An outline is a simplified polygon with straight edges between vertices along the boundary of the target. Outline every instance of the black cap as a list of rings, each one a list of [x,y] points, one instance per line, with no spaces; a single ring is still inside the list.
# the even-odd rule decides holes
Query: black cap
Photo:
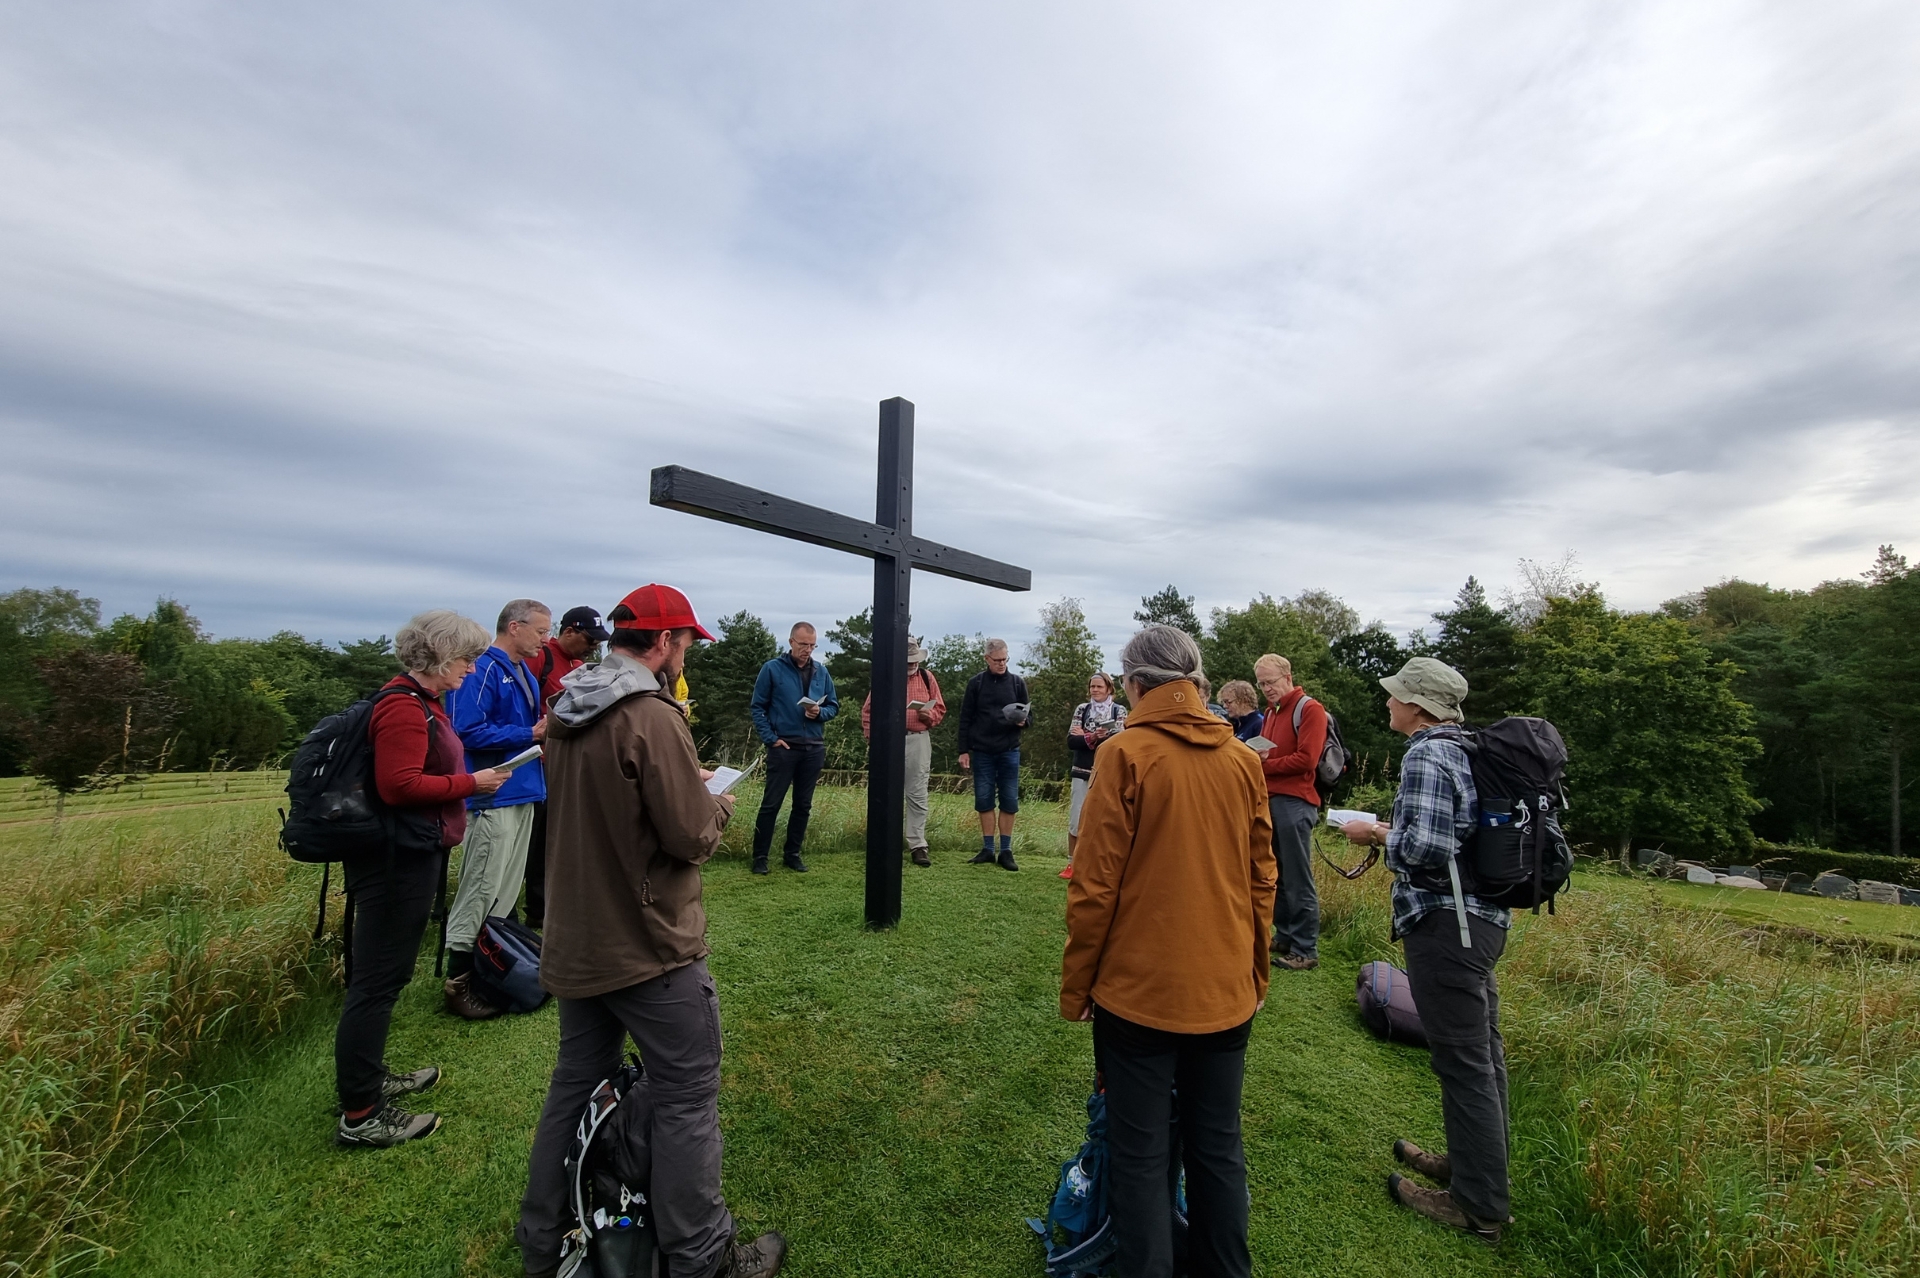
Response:
[[[604,624],[602,616],[597,610],[587,606],[580,606],[568,610],[562,618],[559,630],[563,632],[571,630],[580,632],[597,643],[610,639],[610,633]]]

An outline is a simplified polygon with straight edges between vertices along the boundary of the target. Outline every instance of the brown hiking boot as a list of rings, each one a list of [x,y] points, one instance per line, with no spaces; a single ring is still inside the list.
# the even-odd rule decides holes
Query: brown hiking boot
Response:
[[[752,1244],[744,1244],[737,1241],[729,1245],[724,1258],[714,1278],[771,1278],[781,1270],[788,1247],[783,1236],[775,1230],[761,1234]]]
[[[929,850],[925,847],[916,847],[911,850],[911,860],[914,865],[921,867],[930,867]]]
[[[1424,1177],[1443,1185],[1451,1181],[1450,1155],[1429,1153],[1408,1140],[1401,1139],[1394,1142],[1393,1153],[1396,1159]]]
[[[470,973],[464,973],[457,977],[446,981],[443,990],[447,1011],[465,1019],[478,1021],[500,1016],[500,1011],[485,1002],[474,993],[471,987]]]
[[[1289,952],[1273,956],[1272,965],[1298,971],[1313,970],[1319,966],[1317,958],[1303,956]]]
[[[1397,1202],[1430,1219],[1471,1234],[1492,1247],[1499,1243],[1503,1228],[1501,1224],[1481,1220],[1469,1214],[1455,1203],[1449,1191],[1424,1188],[1394,1172],[1387,1181],[1390,1196]]]

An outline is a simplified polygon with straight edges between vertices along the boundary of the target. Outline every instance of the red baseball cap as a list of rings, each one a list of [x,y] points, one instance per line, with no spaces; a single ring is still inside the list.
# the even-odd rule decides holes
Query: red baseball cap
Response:
[[[675,587],[652,583],[634,590],[619,602],[634,614],[633,620],[617,620],[608,622],[615,629],[666,630],[691,627],[700,638],[711,641],[715,638],[700,623],[687,596]]]

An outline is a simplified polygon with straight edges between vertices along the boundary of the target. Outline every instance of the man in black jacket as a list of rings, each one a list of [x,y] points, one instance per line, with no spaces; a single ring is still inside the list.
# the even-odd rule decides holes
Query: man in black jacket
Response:
[[[1012,835],[1018,803],[1021,734],[1030,720],[1030,697],[1024,680],[1008,669],[1008,647],[1003,639],[990,639],[984,649],[988,669],[973,677],[966,688],[958,723],[958,762],[962,769],[973,772],[976,808],[980,819],[983,846],[971,863],[987,864],[996,862],[1009,872],[1019,869],[1012,852]],[[999,842],[997,859],[993,841],[996,824],[996,805]]]

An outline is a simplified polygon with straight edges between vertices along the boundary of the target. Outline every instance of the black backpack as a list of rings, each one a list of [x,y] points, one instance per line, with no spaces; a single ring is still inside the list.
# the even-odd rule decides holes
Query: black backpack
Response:
[[[632,1057],[594,1090],[579,1120],[565,1160],[573,1228],[563,1236],[559,1278],[652,1278],[665,1268],[658,1250],[649,1200],[651,1168],[651,1095],[645,1071],[638,1059]]]
[[[1315,771],[1315,788],[1324,802],[1350,769],[1351,756],[1342,739],[1337,718],[1321,703],[1327,719],[1327,737]],[[1304,694],[1296,701],[1292,714],[1292,726],[1297,741],[1306,705],[1314,699]]]
[[[1543,718],[1510,716],[1469,735],[1465,743],[1480,807],[1479,822],[1459,858],[1467,891],[1486,903],[1506,908],[1537,908],[1544,903],[1552,914],[1554,896],[1565,887],[1572,869],[1572,853],[1559,827],[1558,816],[1567,807],[1563,787],[1568,752],[1556,727]]]
[[[318,941],[323,933],[331,862],[377,853],[439,851],[439,816],[430,810],[390,808],[379,799],[374,781],[369,725],[375,704],[391,695],[419,695],[406,688],[384,688],[340,712],[320,720],[295,751],[287,784],[288,808],[282,811],[281,844],[293,860],[324,865],[313,939]],[[347,980],[351,980],[352,912],[349,901],[343,931]],[[433,730],[431,709],[422,701],[421,708]]]

